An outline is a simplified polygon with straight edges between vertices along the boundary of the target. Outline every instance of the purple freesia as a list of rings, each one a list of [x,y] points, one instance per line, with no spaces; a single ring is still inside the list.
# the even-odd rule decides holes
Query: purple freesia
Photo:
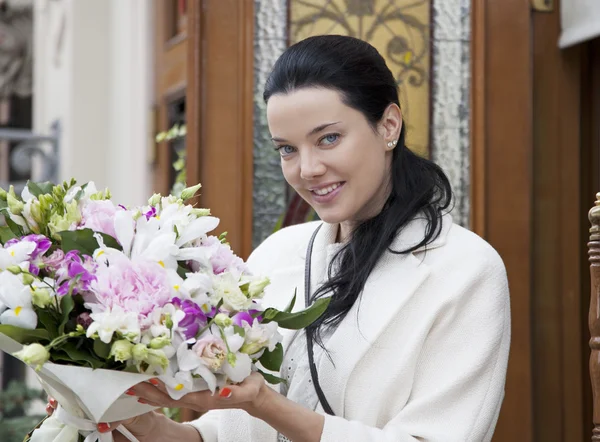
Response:
[[[240,312],[235,315],[232,318],[234,324],[240,327],[244,327],[244,322],[248,324],[247,325],[251,326],[254,320],[252,316],[249,312]]]
[[[29,272],[37,276],[39,274],[40,268],[44,263],[43,260],[43,256],[50,248],[52,244],[50,240],[43,235],[37,234],[31,234],[19,239],[15,238],[6,242],[5,247],[7,247],[25,241],[35,243],[35,248],[30,255],[29,264]]]
[[[176,297],[172,301],[173,305],[178,307],[185,313],[185,317],[179,322],[179,327],[183,328],[186,339],[189,339],[196,336],[200,328],[205,326],[207,323],[207,315],[202,310],[200,306],[190,300],[182,300]]]
[[[64,260],[65,256],[64,252],[60,249],[56,249],[56,250],[52,252],[49,256],[42,257],[42,263],[45,270],[49,273],[55,273],[59,269],[62,264]]]
[[[148,221],[151,218],[155,217],[157,212],[155,207],[151,207],[148,211],[144,213],[144,215]]]
[[[57,294],[64,297],[72,288],[72,294],[77,294],[85,291],[89,291],[91,286],[92,282],[96,281],[96,277],[95,273],[97,265],[92,258],[86,255],[82,258],[77,250],[72,250],[65,255],[62,263],[56,272],[57,282],[58,285]]]

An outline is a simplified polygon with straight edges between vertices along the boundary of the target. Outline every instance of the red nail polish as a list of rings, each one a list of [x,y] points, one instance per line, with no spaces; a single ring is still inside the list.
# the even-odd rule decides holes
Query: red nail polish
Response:
[[[57,402],[56,399],[51,398],[49,401],[49,402],[52,407],[56,407],[57,406]]]
[[[156,379],[150,379],[149,381],[152,385],[157,386],[159,385],[159,381]]]
[[[134,391],[132,390],[134,389],[129,389],[124,393],[131,396],[135,396],[136,395]]]
[[[142,404],[148,404],[146,401],[140,398],[139,400],[138,398],[138,402]]]
[[[110,425],[106,423],[99,423],[97,426],[99,432],[104,433],[110,431]]]
[[[228,388],[226,387],[222,389],[219,394],[220,397],[227,398],[231,396],[231,390]]]

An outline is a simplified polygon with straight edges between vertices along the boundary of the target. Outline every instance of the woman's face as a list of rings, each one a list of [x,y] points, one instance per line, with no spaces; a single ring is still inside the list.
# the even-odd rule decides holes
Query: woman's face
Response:
[[[284,94],[273,95],[268,101],[267,114],[269,127],[275,147],[280,153],[283,173],[288,183],[312,206],[323,221],[330,223],[340,223],[351,229],[356,222],[375,216],[382,208],[389,194],[392,148],[387,144],[398,139],[402,122],[399,108],[393,104],[389,106],[375,131],[362,113],[344,104],[339,93],[331,89],[307,88]]]

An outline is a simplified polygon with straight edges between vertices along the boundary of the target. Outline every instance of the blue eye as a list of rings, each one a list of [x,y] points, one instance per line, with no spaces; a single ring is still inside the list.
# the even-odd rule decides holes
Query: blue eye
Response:
[[[294,153],[295,150],[296,149],[289,145],[284,145],[279,147],[276,149],[280,152],[281,156],[286,156],[291,154]]]
[[[325,136],[324,136],[321,141],[325,144],[332,144],[336,142],[339,139],[340,135],[338,134],[329,134]]]

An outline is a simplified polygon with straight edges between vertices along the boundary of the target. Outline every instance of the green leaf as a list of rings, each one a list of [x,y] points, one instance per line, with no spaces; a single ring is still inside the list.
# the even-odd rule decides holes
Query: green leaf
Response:
[[[95,339],[93,344],[93,348],[96,355],[103,359],[108,359],[110,352],[111,348],[110,344],[107,344],[102,341],[98,339]]]
[[[4,324],[5,325],[0,325],[0,333],[1,333],[13,339],[21,344],[27,344],[42,341],[49,340],[49,335],[47,331],[43,329],[38,329],[32,330]]]
[[[61,236],[61,248],[65,253],[74,250],[76,250],[86,255],[93,256],[93,252],[98,248],[98,243],[94,235],[94,231],[90,229],[80,229],[82,230],[70,231],[65,231],[57,233]],[[100,233],[106,246],[120,250],[122,249],[117,240],[110,236],[102,233]]]
[[[330,302],[330,298],[320,298],[309,307],[307,309],[293,313],[282,312],[275,309],[270,308],[266,310],[263,315],[264,319],[263,322],[267,322],[274,321],[278,323],[279,327],[286,329],[298,330],[305,328],[317,320],[326,310]]]
[[[28,180],[27,185],[29,192],[36,197],[43,194],[51,194],[54,186],[54,184],[49,182],[36,183]]]
[[[263,365],[262,366],[271,371],[277,372],[280,370],[283,359],[284,354],[282,345],[279,342],[272,353],[267,350],[263,353],[263,355],[259,358],[259,362]]]
[[[236,325],[234,325],[234,332],[242,337],[245,337],[245,329]]]
[[[55,352],[52,356],[53,361],[59,360],[71,362],[77,362],[95,369],[101,368],[104,366],[104,362],[98,359],[89,352],[85,350],[77,349],[74,343],[70,342],[67,342],[60,347],[60,352]],[[62,355],[61,352],[63,352],[67,355]]]
[[[58,330],[59,335],[63,335],[65,326],[69,319],[69,315],[72,311],[74,307],[74,303],[73,299],[71,295],[64,295],[61,299],[60,303],[61,317],[61,321]]]
[[[3,244],[12,239],[17,237],[11,229],[7,226],[4,226],[0,227],[0,242]]]
[[[188,273],[191,271],[187,269],[180,264],[178,264],[177,273],[181,278],[185,279],[186,277],[186,273]]]
[[[43,309],[35,309],[38,317],[38,322],[42,324],[47,332],[50,339],[55,339],[58,335],[58,319],[47,310]]]
[[[294,292],[294,295],[290,303],[284,310],[285,313],[291,313],[295,304],[296,300],[297,292],[297,287]]]
[[[282,383],[287,383],[285,380],[276,376],[266,373],[259,369],[258,371],[264,378],[268,383],[275,385]]]
[[[9,214],[7,212],[5,216],[5,221],[7,225],[17,238],[23,236],[23,232],[22,227],[17,224],[11,219]]]

